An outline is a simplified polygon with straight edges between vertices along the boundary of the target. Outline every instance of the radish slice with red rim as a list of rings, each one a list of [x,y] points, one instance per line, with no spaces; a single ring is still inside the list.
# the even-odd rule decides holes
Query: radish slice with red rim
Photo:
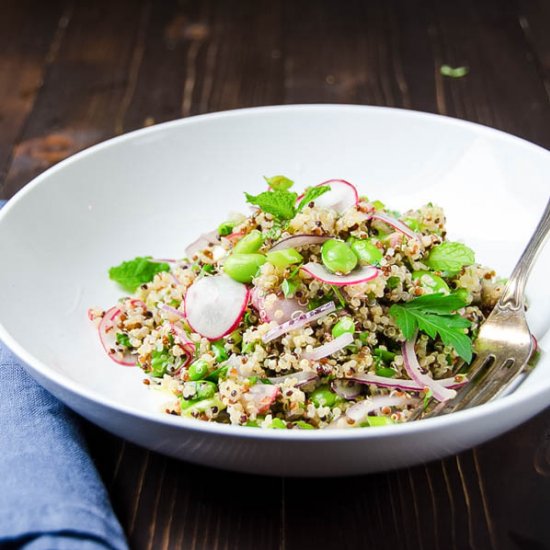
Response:
[[[259,414],[267,411],[276,399],[280,392],[280,390],[278,386],[270,384],[257,383],[250,387],[249,391],[244,394],[243,398],[246,404],[253,407]]]
[[[195,344],[190,339],[186,332],[180,327],[174,323],[170,323],[170,327],[172,332],[177,338],[182,347],[184,348],[188,355],[192,358],[195,352]]]
[[[303,234],[297,234],[285,238],[280,240],[271,247],[270,251],[283,250],[289,248],[297,248],[305,246],[324,243],[324,242],[332,237],[326,236]]]
[[[329,185],[331,189],[313,201],[317,207],[334,209],[341,214],[350,208],[357,205],[359,201],[359,196],[357,190],[354,185],[343,179],[330,179],[314,187]],[[303,195],[297,199],[301,200]]]
[[[300,357],[310,360],[318,360],[331,355],[343,349],[354,341],[353,334],[346,332],[329,342],[315,348],[310,352],[304,351]]]
[[[380,274],[380,270],[373,266],[360,266],[348,275],[338,275],[329,271],[321,264],[311,262],[301,266],[301,270],[303,271],[312,277],[324,283],[336,286],[345,286],[359,284],[368,282],[374,279]]]
[[[290,320],[267,332],[262,339],[265,344],[272,340],[277,338],[288,332],[302,327],[314,321],[327,315],[336,309],[335,303],[331,301],[318,307],[311,311],[302,313]]]
[[[218,232],[215,230],[209,232],[201,234],[198,238],[185,248],[185,252],[186,256],[190,259],[198,252],[206,248],[211,244],[219,242]]]
[[[233,331],[239,324],[243,316],[249,300],[249,291],[245,285],[236,281],[225,275],[203,277],[195,281],[188,289],[185,298],[185,316],[192,330],[211,340],[216,340]]]
[[[411,378],[419,385],[429,389],[437,401],[442,402],[452,399],[456,396],[456,391],[445,387],[438,381],[434,380],[431,376],[423,373],[417,358],[415,350],[416,336],[402,344],[402,351],[405,369]]]
[[[116,351],[119,345],[116,341],[116,319],[122,312],[116,305],[105,312],[98,326],[98,330],[100,341],[108,356],[116,363],[125,366],[135,366],[137,363],[136,357],[127,352]]]

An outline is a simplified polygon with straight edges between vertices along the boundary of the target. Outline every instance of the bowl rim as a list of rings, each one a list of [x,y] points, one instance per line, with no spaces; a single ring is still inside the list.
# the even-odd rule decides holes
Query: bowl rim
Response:
[[[374,430],[265,430],[178,417],[159,412],[141,410],[118,402],[54,370],[20,345],[0,319],[0,340],[33,372],[65,391],[92,404],[149,422],[159,422],[165,426],[198,432],[206,432],[228,437],[237,437],[246,439],[312,441],[374,439],[419,434],[433,430],[448,428],[495,414],[520,404],[550,391],[550,381],[543,380],[539,387],[531,387],[483,405],[444,416],[413,422],[378,427]],[[49,178],[70,165],[114,145],[152,134],[164,132],[168,129],[199,124],[203,121],[297,111],[319,112],[334,111],[358,111],[382,113],[391,116],[419,119],[426,119],[472,131],[480,135],[488,135],[548,157],[550,151],[524,139],[485,125],[438,114],[408,109],[350,104],[333,104],[314,103],[308,104],[276,105],[244,108],[208,113],[170,121],[132,131],[100,142],[74,154],[41,173],[15,194],[0,211],[0,225],[9,212],[39,185],[45,184]]]

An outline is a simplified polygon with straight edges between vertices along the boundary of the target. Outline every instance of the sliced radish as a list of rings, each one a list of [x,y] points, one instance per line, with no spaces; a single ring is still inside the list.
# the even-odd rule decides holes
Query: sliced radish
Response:
[[[202,277],[194,282],[187,291],[185,299],[185,316],[192,330],[211,340],[217,340],[234,330],[240,322],[247,306],[249,297],[249,291],[245,285],[236,281],[225,275]]]
[[[289,248],[298,248],[304,246],[316,244],[321,244],[332,237],[326,236],[313,235],[305,234],[296,234],[282,239],[276,243],[271,247],[270,251],[274,251],[281,250]]]
[[[310,352],[303,352],[301,355],[302,358],[315,361],[331,355],[341,350],[352,343],[354,339],[353,334],[346,332],[329,342],[315,348]]]
[[[268,300],[266,305],[266,297],[263,291],[255,286],[251,293],[251,303],[258,312],[260,319],[264,322],[276,321],[278,323],[283,323],[289,321],[298,312],[302,313],[306,311],[306,307],[301,305],[296,299],[285,299],[277,297],[274,301]],[[279,317],[275,314],[279,311],[283,313]]]
[[[296,379],[296,387],[300,387],[307,384],[312,382],[318,380],[318,376],[315,372],[305,371],[297,372],[276,377],[269,377],[268,380],[273,384],[282,384],[289,380]]]
[[[348,379],[361,384],[371,384],[380,387],[393,389],[397,389],[405,391],[419,392],[424,391],[426,386],[419,384],[413,380],[396,379],[370,374],[357,374]],[[457,376],[438,380],[436,381],[445,388],[456,389],[468,383],[467,377],[458,374]]]
[[[105,312],[98,326],[98,331],[101,343],[107,354],[112,360],[118,364],[125,366],[135,366],[137,363],[136,357],[127,352],[124,353],[117,350],[118,345],[116,341],[116,319],[122,312],[116,305]]]
[[[327,315],[336,309],[335,303],[331,301],[326,303],[311,311],[302,313],[290,320],[267,332],[262,339],[264,343],[268,343],[270,341],[279,337],[288,332],[302,327],[314,321]]]
[[[403,222],[384,213],[375,211],[370,214],[370,218],[381,221],[392,227],[411,239],[420,240],[419,236]]]
[[[357,268],[351,273],[347,275],[338,275],[329,271],[321,264],[311,262],[302,266],[301,269],[310,276],[324,283],[336,286],[343,286],[359,284],[368,282],[374,279],[380,274],[380,270],[373,266],[361,266]]]
[[[359,196],[357,190],[354,185],[342,179],[333,179],[320,183],[316,187],[330,185],[330,190],[314,200],[315,206],[323,208],[329,208],[335,210],[341,214],[350,208],[357,205],[359,201]],[[298,200],[303,199],[301,195]]]
[[[196,253],[204,249],[210,245],[219,242],[217,230],[205,233],[201,234],[197,239],[185,248],[185,253],[188,258],[192,258]]]
[[[280,391],[278,386],[269,384],[257,383],[250,388],[248,392],[243,395],[243,398],[246,404],[251,408],[255,409],[255,412],[260,413],[266,412],[275,401]]]
[[[180,327],[174,323],[170,323],[170,327],[172,332],[178,339],[180,344],[184,347],[187,354],[192,357],[195,351],[195,344],[190,339],[186,332]]]
[[[445,387],[438,381],[434,380],[431,376],[423,373],[416,355],[415,348],[416,336],[402,344],[402,351],[405,369],[411,378],[419,385],[431,390],[434,398],[438,401],[443,402],[451,399],[456,396],[456,391]]]

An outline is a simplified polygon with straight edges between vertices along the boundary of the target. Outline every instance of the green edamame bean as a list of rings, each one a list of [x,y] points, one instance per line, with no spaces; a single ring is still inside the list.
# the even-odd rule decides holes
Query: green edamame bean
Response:
[[[428,290],[431,290],[435,293],[442,292],[448,294],[450,290],[446,282],[440,277],[428,271],[415,271],[412,275],[412,280],[419,280],[422,287]]]
[[[323,245],[321,250],[322,262],[330,272],[348,274],[355,268],[358,262],[357,256],[352,250],[349,245],[342,241],[334,239],[328,239]]]
[[[353,334],[355,331],[355,323],[351,317],[343,317],[332,327],[332,335],[335,339],[345,333],[349,333]]]
[[[354,239],[351,244],[351,247],[353,251],[357,256],[361,265],[378,265],[383,256],[383,252],[371,242],[365,239],[359,240]]]
[[[264,241],[262,233],[258,230],[253,230],[237,242],[234,247],[233,250],[234,253],[243,254],[249,254],[257,252],[261,247]]]
[[[216,384],[209,381],[203,380],[196,383],[197,384],[196,399],[208,399],[214,396],[216,392],[217,388]]]
[[[318,407],[323,406],[333,407],[336,403],[338,399],[338,395],[331,391],[328,386],[320,386],[311,393],[310,399],[314,405]]]
[[[257,274],[259,269],[266,261],[266,257],[262,254],[244,253],[234,253],[227,258],[223,267],[225,273],[235,280],[242,283],[250,283]]]
[[[203,360],[199,359],[191,364],[188,369],[189,380],[193,381],[197,381],[205,378],[208,374],[209,370],[209,366],[207,362]]]
[[[279,250],[267,253],[267,261],[279,268],[285,268],[291,265],[299,263],[303,260],[302,256],[296,249],[292,248],[286,248],[288,249]]]
[[[222,223],[218,226],[217,232],[218,231],[219,236],[226,236],[232,233],[234,226],[235,228],[236,222],[231,221],[227,221]]]
[[[286,429],[286,425],[284,421],[276,417],[276,418],[273,419],[270,426],[268,426],[272,429]]]
[[[306,422],[302,421],[296,421],[295,424],[297,428],[301,429],[310,430],[315,429],[312,425]]]

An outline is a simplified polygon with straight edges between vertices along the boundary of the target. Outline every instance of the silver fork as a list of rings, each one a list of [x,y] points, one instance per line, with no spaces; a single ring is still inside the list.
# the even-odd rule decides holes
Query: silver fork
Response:
[[[524,370],[534,350],[534,341],[527,324],[525,316],[525,303],[524,290],[532,267],[550,232],[550,199],[541,219],[512,273],[499,300],[490,315],[482,325],[474,345],[476,356],[467,373],[470,382],[457,391],[457,396],[448,401],[440,403],[431,398],[426,405],[422,405],[413,411],[410,420],[438,416],[483,404],[502,395]]]

